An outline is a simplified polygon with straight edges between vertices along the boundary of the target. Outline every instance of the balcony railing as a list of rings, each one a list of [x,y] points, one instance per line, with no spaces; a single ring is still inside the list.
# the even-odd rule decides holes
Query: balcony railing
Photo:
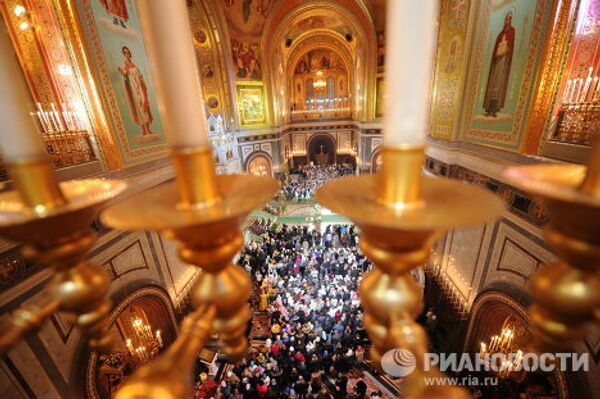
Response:
[[[343,119],[352,119],[352,108],[332,108],[330,109],[315,109],[299,110],[295,110],[291,112],[291,121],[296,122],[318,120]]]

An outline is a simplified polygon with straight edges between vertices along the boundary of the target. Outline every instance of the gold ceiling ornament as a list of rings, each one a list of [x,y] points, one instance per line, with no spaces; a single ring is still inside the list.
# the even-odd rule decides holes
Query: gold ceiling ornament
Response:
[[[531,287],[534,301],[528,312],[534,329],[534,350],[541,351],[569,349],[574,343],[587,336],[593,324],[598,325],[600,308],[600,140],[593,147],[587,170],[584,166],[574,165],[542,165],[515,167],[508,168],[504,175],[517,186],[534,195],[550,214],[550,221],[545,230],[546,239],[560,259],[536,271],[531,278]]]
[[[410,274],[411,270],[422,265],[427,261],[434,240],[447,229],[459,226],[471,225],[495,219],[501,214],[503,207],[501,200],[484,189],[447,179],[433,178],[421,175],[425,154],[425,147],[396,147],[384,146],[382,150],[383,164],[379,174],[345,177],[326,183],[315,194],[320,204],[353,220],[362,232],[360,246],[365,255],[375,264],[374,269],[365,275],[360,286],[360,298],[365,311],[365,328],[373,344],[371,356],[375,363],[379,364],[383,355],[388,351],[399,348],[411,351],[417,362],[415,371],[408,377],[408,398],[468,398],[468,393],[461,388],[448,386],[427,386],[424,378],[442,375],[438,370],[425,370],[424,365],[425,354],[428,350],[428,339],[424,329],[414,321],[423,308],[422,290]]]
[[[184,262],[203,269],[191,291],[192,300],[196,310],[182,326],[183,332],[166,352],[135,373],[119,392],[117,398],[176,398],[191,397],[192,385],[189,381],[195,359],[210,333],[217,333],[223,344],[223,351],[231,361],[240,360],[245,355],[248,345],[245,330],[252,313],[247,304],[251,291],[251,281],[244,269],[230,262],[243,245],[243,237],[240,226],[252,210],[259,208],[275,195],[279,187],[275,178],[246,175],[215,176],[214,162],[210,148],[193,148],[173,151],[172,155],[176,176],[175,182],[162,185],[132,197],[111,207],[103,212],[102,219],[106,224],[116,229],[127,230],[157,230],[179,242],[179,257]]]
[[[84,261],[84,257],[94,244],[97,238],[91,227],[101,207],[108,201],[124,191],[126,185],[123,181],[96,179],[74,180],[57,184],[50,157],[41,157],[12,162],[6,165],[16,190],[0,194],[0,235],[7,239],[24,243],[22,254],[28,260],[53,269],[54,273],[44,290],[51,298],[46,304],[38,308],[23,308],[16,311],[6,330],[0,333],[0,353],[4,353],[26,335],[36,330],[57,310],[74,316],[74,322],[88,335],[90,347],[99,350],[107,350],[111,345],[111,337],[104,332],[104,321],[111,309],[110,301],[106,297],[110,283],[103,270],[98,266]]]

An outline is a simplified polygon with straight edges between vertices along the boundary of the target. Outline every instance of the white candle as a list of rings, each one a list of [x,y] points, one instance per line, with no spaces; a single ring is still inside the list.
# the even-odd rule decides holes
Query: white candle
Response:
[[[598,86],[598,76],[595,76],[592,81],[590,92],[591,93],[589,97],[590,98],[590,102],[594,100]]]
[[[574,98],[575,92],[577,88],[578,82],[578,78],[574,78],[576,79],[573,79],[573,82],[569,96],[569,103],[573,103],[574,102]]]
[[[41,125],[44,132],[44,133],[48,133],[48,128],[46,124],[45,123],[44,119],[39,111],[38,111],[34,114],[38,117],[38,121],[39,120]],[[33,116],[33,113],[32,114]]]
[[[5,28],[4,22],[0,21],[0,86],[1,90],[0,101],[0,150],[5,161],[18,160],[30,158],[36,158],[46,154],[42,140],[34,119],[30,114],[34,107],[29,92],[13,49],[12,43]]]
[[[563,99],[562,101],[564,102],[568,102],[569,100],[569,93],[571,88],[572,82],[572,81],[573,80],[569,79],[566,84],[566,86],[564,90]]]
[[[163,346],[162,336],[161,335],[161,331],[159,330],[156,331],[156,337],[160,348],[161,347]]]
[[[591,67],[590,66],[588,75],[585,81],[585,85],[583,91],[583,92],[581,95],[580,102],[585,102],[592,79],[591,76],[593,69],[593,67]]]
[[[172,145],[177,148],[204,147],[209,146],[204,107],[192,39],[188,12],[185,0],[162,1],[158,0],[138,0],[137,4],[145,43],[148,52],[154,80],[158,90],[157,98],[161,112],[162,119]]]
[[[417,1],[413,0],[388,0],[386,38],[386,89],[384,137],[384,144],[391,146],[407,145],[412,146],[421,145],[426,137],[428,124],[430,78],[432,69],[435,44],[435,29],[438,7],[438,2],[434,0]]]
[[[583,87],[583,80],[582,78],[578,78],[577,80],[576,78],[576,84],[574,92],[574,95],[571,102],[573,103],[577,103],[579,100],[580,95]]]
[[[51,103],[52,114],[53,114],[55,119],[57,122],[58,127],[60,131],[64,131],[66,130],[64,126],[63,122],[60,116],[54,103]]]

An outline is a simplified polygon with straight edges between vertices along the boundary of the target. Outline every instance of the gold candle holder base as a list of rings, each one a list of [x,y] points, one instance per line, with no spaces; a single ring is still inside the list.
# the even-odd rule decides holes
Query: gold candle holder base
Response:
[[[66,200],[54,175],[54,170],[52,162],[46,155],[42,157],[30,158],[8,162],[6,166],[14,184],[16,189],[25,205],[39,215],[43,216],[50,210],[64,205]]]
[[[503,207],[501,200],[486,190],[447,179],[426,177],[421,175],[424,148],[389,148],[383,147],[383,168],[381,174],[344,177],[324,184],[315,194],[318,202],[329,209],[352,220],[362,231],[360,246],[365,255],[375,264],[374,269],[365,275],[360,285],[359,296],[365,311],[364,325],[373,344],[371,356],[377,365],[387,351],[397,348],[407,349],[412,352],[417,360],[417,370],[410,376],[409,393],[415,397],[454,397],[467,397],[465,392],[459,388],[446,387],[442,390],[424,384],[424,376],[438,375],[439,371],[424,371],[423,362],[428,346],[426,334],[414,320],[422,310],[423,302],[421,289],[410,274],[410,270],[424,264],[428,258],[433,241],[444,231],[450,228],[480,223],[494,219],[501,214]]]
[[[545,231],[546,239],[561,260],[541,268],[532,275],[531,286],[534,302],[529,310],[531,321],[534,327],[534,350],[541,351],[570,349],[573,344],[587,335],[593,325],[598,323],[600,304],[600,189],[600,180],[597,175],[590,177],[590,169],[586,177],[586,167],[571,165],[551,165],[547,166],[530,166],[509,168],[505,173],[506,177],[523,190],[532,193],[545,208],[550,216],[550,222]]]
[[[54,187],[55,182],[53,174],[40,173],[39,165],[35,165],[28,176],[26,168],[20,165],[19,175],[13,175],[18,187],[24,180],[30,191],[39,193],[29,198],[36,198],[37,205],[26,199],[22,199],[22,192],[12,191],[0,194],[0,234],[7,239],[24,243],[22,253],[28,259],[54,269],[54,275],[46,288],[54,299],[39,309],[19,309],[12,318],[10,327],[0,335],[0,353],[4,353],[21,338],[37,329],[54,311],[62,311],[76,315],[75,323],[90,337],[90,347],[100,350],[110,347],[110,340],[103,330],[103,320],[112,308],[106,296],[110,282],[100,267],[84,261],[84,257],[96,240],[96,235],[90,227],[99,210],[106,202],[124,191],[126,184],[122,181],[93,179],[68,181]],[[43,204],[43,199],[48,199],[50,207]],[[42,176],[50,180],[34,180]],[[9,165],[9,170],[16,170]],[[42,192],[49,187],[48,192]]]
[[[217,333],[223,344],[223,351],[231,361],[237,361],[245,355],[248,345],[247,339],[244,334],[251,312],[247,304],[251,291],[251,281],[244,269],[230,262],[243,245],[243,238],[240,226],[251,211],[263,205],[276,194],[279,188],[277,181],[271,178],[246,175],[215,176],[211,152],[201,150],[175,151],[173,155],[177,173],[175,182],[162,185],[132,197],[106,210],[102,216],[103,222],[116,229],[129,230],[157,230],[179,242],[179,256],[185,262],[200,267],[203,271],[192,289],[192,299],[195,307],[214,306],[214,320],[210,323],[212,331]],[[149,366],[153,371],[136,373],[132,379],[138,388],[129,390],[127,383],[120,398],[152,398],[152,387],[169,376],[178,375],[183,379],[191,372],[189,365],[179,362],[176,356],[169,361],[161,356]],[[183,380],[176,380],[163,391],[164,397],[181,397],[178,390]],[[173,345],[180,347],[187,338],[181,335]]]

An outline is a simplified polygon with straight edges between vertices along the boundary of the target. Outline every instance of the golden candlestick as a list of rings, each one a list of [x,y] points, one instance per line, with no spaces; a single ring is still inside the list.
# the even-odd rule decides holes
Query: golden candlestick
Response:
[[[25,243],[22,249],[23,257],[54,269],[54,275],[45,289],[53,298],[41,308],[18,310],[11,320],[10,327],[0,335],[0,353],[4,352],[25,335],[36,330],[54,311],[62,311],[76,315],[75,322],[90,338],[90,347],[97,349],[107,349],[111,338],[105,334],[103,324],[105,317],[111,310],[111,305],[106,296],[110,282],[100,267],[84,261],[84,257],[96,240],[96,235],[90,227],[100,208],[105,202],[121,193],[127,185],[122,181],[93,179],[69,181],[57,184],[49,158],[38,158],[6,164],[17,190],[0,194],[0,234],[7,239]]]
[[[360,285],[359,296],[365,311],[364,325],[373,344],[371,356],[377,365],[387,351],[397,348],[410,350],[415,356],[417,363],[416,371],[409,376],[409,397],[450,397],[457,398],[468,397],[466,391],[455,387],[426,386],[424,378],[440,374],[437,370],[425,371],[423,360],[428,349],[428,341],[425,331],[414,321],[423,308],[422,290],[410,274],[411,269],[421,266],[428,259],[433,242],[442,232],[450,228],[481,223],[498,217],[503,209],[502,201],[486,190],[447,179],[422,176],[421,171],[424,158],[424,147],[391,148],[383,147],[383,164],[380,174],[343,177],[327,183],[317,190],[316,199],[324,206],[353,220],[362,232],[360,247],[365,254],[375,265],[374,269],[365,275]]]
[[[545,208],[550,216],[550,222],[544,231],[548,242],[554,249],[560,260],[541,268],[532,275],[531,282],[533,304],[529,310],[531,320],[534,327],[534,349],[540,351],[570,349],[573,344],[586,336],[594,324],[598,324],[600,308],[600,142],[592,149],[592,155],[587,168],[577,165],[540,165],[509,168],[505,173],[506,177],[524,190],[532,193]]]
[[[195,307],[210,305],[215,309],[214,320],[210,323],[212,331],[217,333],[223,344],[223,351],[233,362],[241,359],[247,350],[248,342],[244,334],[251,312],[247,304],[251,291],[251,281],[244,269],[230,262],[243,245],[243,237],[240,226],[251,211],[265,204],[278,190],[278,182],[272,178],[243,175],[215,176],[214,163],[210,148],[175,150],[172,155],[176,173],[176,182],[162,185],[132,197],[110,208],[103,213],[102,220],[111,227],[124,230],[157,230],[179,242],[179,256],[185,262],[200,267],[203,271],[192,289],[192,299]],[[119,398],[152,398],[154,386],[165,381],[171,381],[171,385],[164,383],[165,397],[178,397],[179,388],[191,371],[189,365],[180,362],[177,356],[165,358],[161,356],[157,362],[161,368],[145,373],[135,373],[136,388],[127,384]],[[183,346],[188,338],[182,334],[173,345]],[[173,381],[174,376],[179,376],[180,380]]]

